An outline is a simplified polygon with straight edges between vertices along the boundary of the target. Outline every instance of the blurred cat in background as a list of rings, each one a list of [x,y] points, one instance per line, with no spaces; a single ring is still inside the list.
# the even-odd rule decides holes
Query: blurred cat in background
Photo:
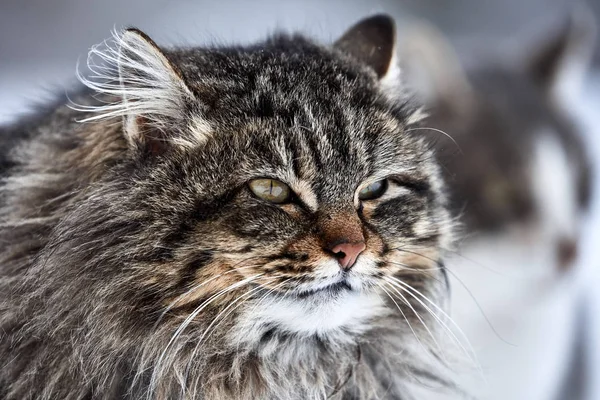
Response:
[[[577,96],[593,47],[595,24],[578,11],[560,28],[547,33],[537,46],[521,45],[517,57],[498,57],[492,62],[479,60],[467,66],[433,28],[423,25],[412,31],[402,45],[402,59],[406,61],[405,78],[428,106],[429,120],[417,132],[429,137],[441,163],[450,191],[451,208],[463,226],[463,238],[455,256],[448,262],[452,291],[452,316],[471,341],[477,353],[485,379],[475,373],[461,379],[465,389],[477,397],[486,399],[547,400],[556,398],[567,373],[574,346],[577,300],[576,266],[581,223],[591,196],[590,161],[569,110]]]

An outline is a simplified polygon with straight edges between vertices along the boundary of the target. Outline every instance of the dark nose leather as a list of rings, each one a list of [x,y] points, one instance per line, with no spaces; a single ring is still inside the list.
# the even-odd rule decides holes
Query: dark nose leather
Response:
[[[332,252],[335,258],[337,258],[341,268],[344,270],[349,270],[354,264],[360,253],[365,250],[366,246],[364,241],[354,243],[340,243],[333,245],[335,246],[328,247],[328,250]]]

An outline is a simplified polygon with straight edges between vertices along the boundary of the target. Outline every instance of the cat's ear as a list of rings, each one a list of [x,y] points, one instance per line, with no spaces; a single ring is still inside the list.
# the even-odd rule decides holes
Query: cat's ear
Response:
[[[473,91],[457,55],[452,46],[436,28],[425,22],[421,22],[407,29],[400,44],[399,54],[402,61],[403,76],[405,85],[415,94],[420,101],[430,107],[442,106],[455,108],[468,103],[473,98]]]
[[[166,150],[169,145],[192,146],[205,139],[204,135],[208,130],[208,125],[197,116],[188,119],[187,111],[197,103],[193,92],[186,83],[182,74],[163,51],[144,33],[136,29],[128,29],[122,32],[115,32],[113,41],[100,46],[93,47],[88,56],[88,68],[91,73],[86,76],[79,74],[80,81],[103,96],[102,100],[114,99],[115,101],[93,106],[75,105],[75,109],[86,112],[89,116],[81,121],[87,122],[118,117],[122,118],[124,136],[132,149],[142,149],[152,154],[156,154]]]
[[[118,45],[117,65],[123,112],[123,129],[128,140],[133,144],[140,144],[151,145],[152,141],[169,141],[182,120],[184,111],[195,96],[186,84],[180,72],[169,60],[162,50],[144,33],[136,29],[126,29],[119,38]],[[160,143],[153,144],[156,148]]]
[[[334,47],[351,56],[374,70],[380,80],[388,79],[392,76],[397,75],[396,50],[396,29],[394,20],[390,16],[383,14],[379,14],[361,20],[350,28],[334,43]]]
[[[543,38],[526,50],[523,56],[525,72],[554,99],[562,101],[569,101],[579,93],[593,54],[597,31],[596,22],[591,11],[582,5],[574,10],[566,21],[561,24],[559,29],[553,28],[553,32],[543,32]]]

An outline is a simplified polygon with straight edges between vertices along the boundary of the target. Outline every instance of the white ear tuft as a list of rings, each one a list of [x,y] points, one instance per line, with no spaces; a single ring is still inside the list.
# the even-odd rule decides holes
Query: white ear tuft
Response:
[[[91,73],[86,77],[77,71],[79,79],[88,87],[98,92],[115,98],[117,100],[98,106],[90,106],[74,105],[75,109],[96,114],[81,120],[84,122],[123,116],[124,131],[129,141],[134,142],[141,139],[142,132],[141,121],[160,131],[172,126],[172,122],[181,120],[186,104],[195,97],[184,81],[181,75],[155,43],[141,31],[134,29],[129,29],[122,32],[114,32],[112,42],[92,47],[89,53],[87,63]]]

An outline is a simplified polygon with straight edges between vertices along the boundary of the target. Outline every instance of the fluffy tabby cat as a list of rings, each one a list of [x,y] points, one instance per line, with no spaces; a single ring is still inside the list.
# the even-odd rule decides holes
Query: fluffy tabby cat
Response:
[[[279,35],[248,47],[161,49],[142,32],[132,29],[118,35],[116,48],[91,50],[107,62],[92,67],[92,78],[83,80],[97,93],[83,91],[70,97],[75,107],[60,103],[1,130],[2,165],[0,250],[0,399],[210,399],[409,398],[411,381],[443,383],[436,369],[435,325],[448,327],[439,304],[446,290],[441,253],[450,245],[451,227],[438,168],[420,136],[407,133],[418,117],[410,103],[398,99],[398,71],[394,63],[395,27],[390,17],[378,15],[358,23],[331,46],[319,45],[301,36]]]
[[[465,234],[458,247],[458,254],[447,260],[452,290],[452,316],[473,344],[487,381],[478,374],[460,376],[465,388],[483,399],[556,400],[571,367],[578,315],[577,256],[583,219],[590,200],[590,161],[578,128],[570,113],[578,97],[577,88],[581,83],[593,49],[595,25],[578,10],[559,28],[546,29],[538,43],[503,53],[499,48],[489,61],[471,55],[471,62],[460,66],[457,56],[441,36],[430,28],[421,28],[407,35],[402,58],[409,62],[406,72],[429,107],[430,117],[425,126],[444,130],[452,139],[433,131],[424,130],[433,140],[449,189],[452,212],[460,217]]]

